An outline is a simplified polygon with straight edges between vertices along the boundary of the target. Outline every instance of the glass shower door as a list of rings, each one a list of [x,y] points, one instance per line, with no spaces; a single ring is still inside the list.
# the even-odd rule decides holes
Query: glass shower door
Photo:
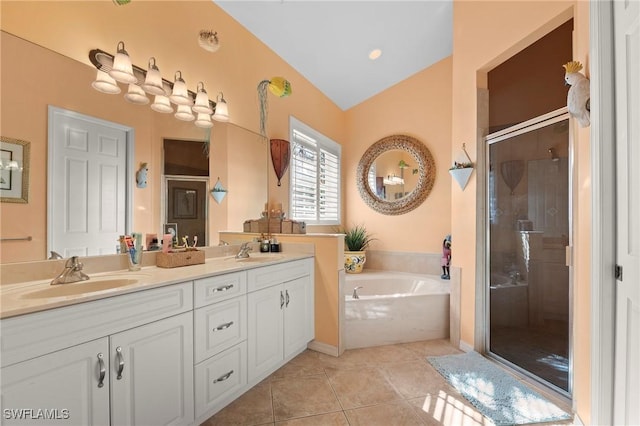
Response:
[[[518,129],[502,131],[498,136],[487,138],[489,163],[488,184],[488,234],[489,244],[488,265],[488,346],[490,355],[518,370],[566,394],[570,394],[570,270],[566,263],[566,247],[570,245],[570,199],[568,118],[566,113]]]

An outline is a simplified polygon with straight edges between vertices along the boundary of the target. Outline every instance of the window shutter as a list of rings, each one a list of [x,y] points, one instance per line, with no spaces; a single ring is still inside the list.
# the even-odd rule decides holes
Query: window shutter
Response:
[[[292,154],[290,165],[291,169],[290,198],[290,215],[292,219],[304,221],[310,224],[338,224],[340,212],[340,153],[339,146],[331,141],[325,142],[302,130],[293,127],[291,134]]]

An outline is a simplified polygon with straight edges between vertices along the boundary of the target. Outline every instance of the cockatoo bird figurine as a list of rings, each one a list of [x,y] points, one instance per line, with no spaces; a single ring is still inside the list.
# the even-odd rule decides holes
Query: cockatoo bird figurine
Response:
[[[582,68],[582,64],[577,61],[571,61],[564,65],[565,71],[565,80],[566,84],[571,86],[568,92],[567,99],[567,107],[570,115],[576,118],[581,127],[586,127],[590,125],[590,82],[583,74],[579,72]]]

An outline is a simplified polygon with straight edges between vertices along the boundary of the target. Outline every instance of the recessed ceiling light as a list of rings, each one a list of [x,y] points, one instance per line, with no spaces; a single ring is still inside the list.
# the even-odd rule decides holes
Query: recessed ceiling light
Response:
[[[380,49],[373,49],[369,54],[369,59],[374,60],[378,59],[381,56],[382,52]]]

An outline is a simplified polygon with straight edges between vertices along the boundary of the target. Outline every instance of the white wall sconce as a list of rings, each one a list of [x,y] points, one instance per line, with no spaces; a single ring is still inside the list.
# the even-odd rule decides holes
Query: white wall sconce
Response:
[[[175,74],[173,89],[172,93],[169,97],[170,101],[177,105],[186,105],[190,106],[194,103],[192,99],[188,93],[186,84],[182,77],[181,71],[177,71]]]
[[[120,41],[117,47],[117,52],[113,61],[113,66],[109,73],[110,76],[117,81],[123,83],[137,83],[137,79],[133,72],[132,64],[129,56],[125,49],[124,42]]]
[[[157,112],[164,113],[173,113],[174,111],[172,106],[168,97],[164,95],[156,95],[154,101],[151,105],[151,109]]]
[[[116,81],[104,71],[98,69],[96,78],[92,85],[93,88],[103,93],[110,94],[120,94],[121,90]]]
[[[162,78],[158,68],[156,65],[154,56],[149,59],[148,69],[146,75],[145,81],[141,86],[143,90],[147,93],[154,95],[166,95],[163,85]]]
[[[195,118],[193,114],[189,105],[178,105],[175,115],[176,118],[183,121],[193,121]]]
[[[166,114],[175,112],[172,103],[178,106],[174,116],[183,121],[195,121],[196,126],[202,128],[209,128],[213,126],[212,118],[218,121],[229,121],[228,107],[221,91],[218,104],[209,98],[202,81],[198,82],[196,93],[188,90],[180,70],[175,73],[173,82],[163,79],[157,66],[155,57],[149,58],[147,70],[132,64],[129,56],[125,50],[123,41],[118,43],[118,51],[115,56],[99,49],[94,49],[89,52],[89,58],[91,62],[97,69],[97,76],[91,87],[102,93],[116,94],[121,92],[121,88],[118,84],[123,78],[127,80],[128,88],[125,99],[132,103],[142,105],[151,102],[146,94],[155,95],[154,100],[151,104],[151,109],[157,112]]]
[[[128,88],[128,92],[124,96],[126,100],[132,103],[140,105],[147,105],[150,101],[141,87],[135,84],[131,83]]]
[[[228,106],[221,91],[216,99],[217,103],[216,104],[215,112],[212,118],[217,121],[222,122],[228,122],[229,120]]]
[[[197,87],[197,92],[195,100],[195,104],[192,108],[193,112],[211,115],[213,112],[212,108],[210,107],[208,94],[204,88],[203,82],[198,82]]]
[[[211,117],[209,114],[203,113],[198,113],[194,124],[198,127],[203,128],[209,128],[213,127],[213,122],[211,121]]]

